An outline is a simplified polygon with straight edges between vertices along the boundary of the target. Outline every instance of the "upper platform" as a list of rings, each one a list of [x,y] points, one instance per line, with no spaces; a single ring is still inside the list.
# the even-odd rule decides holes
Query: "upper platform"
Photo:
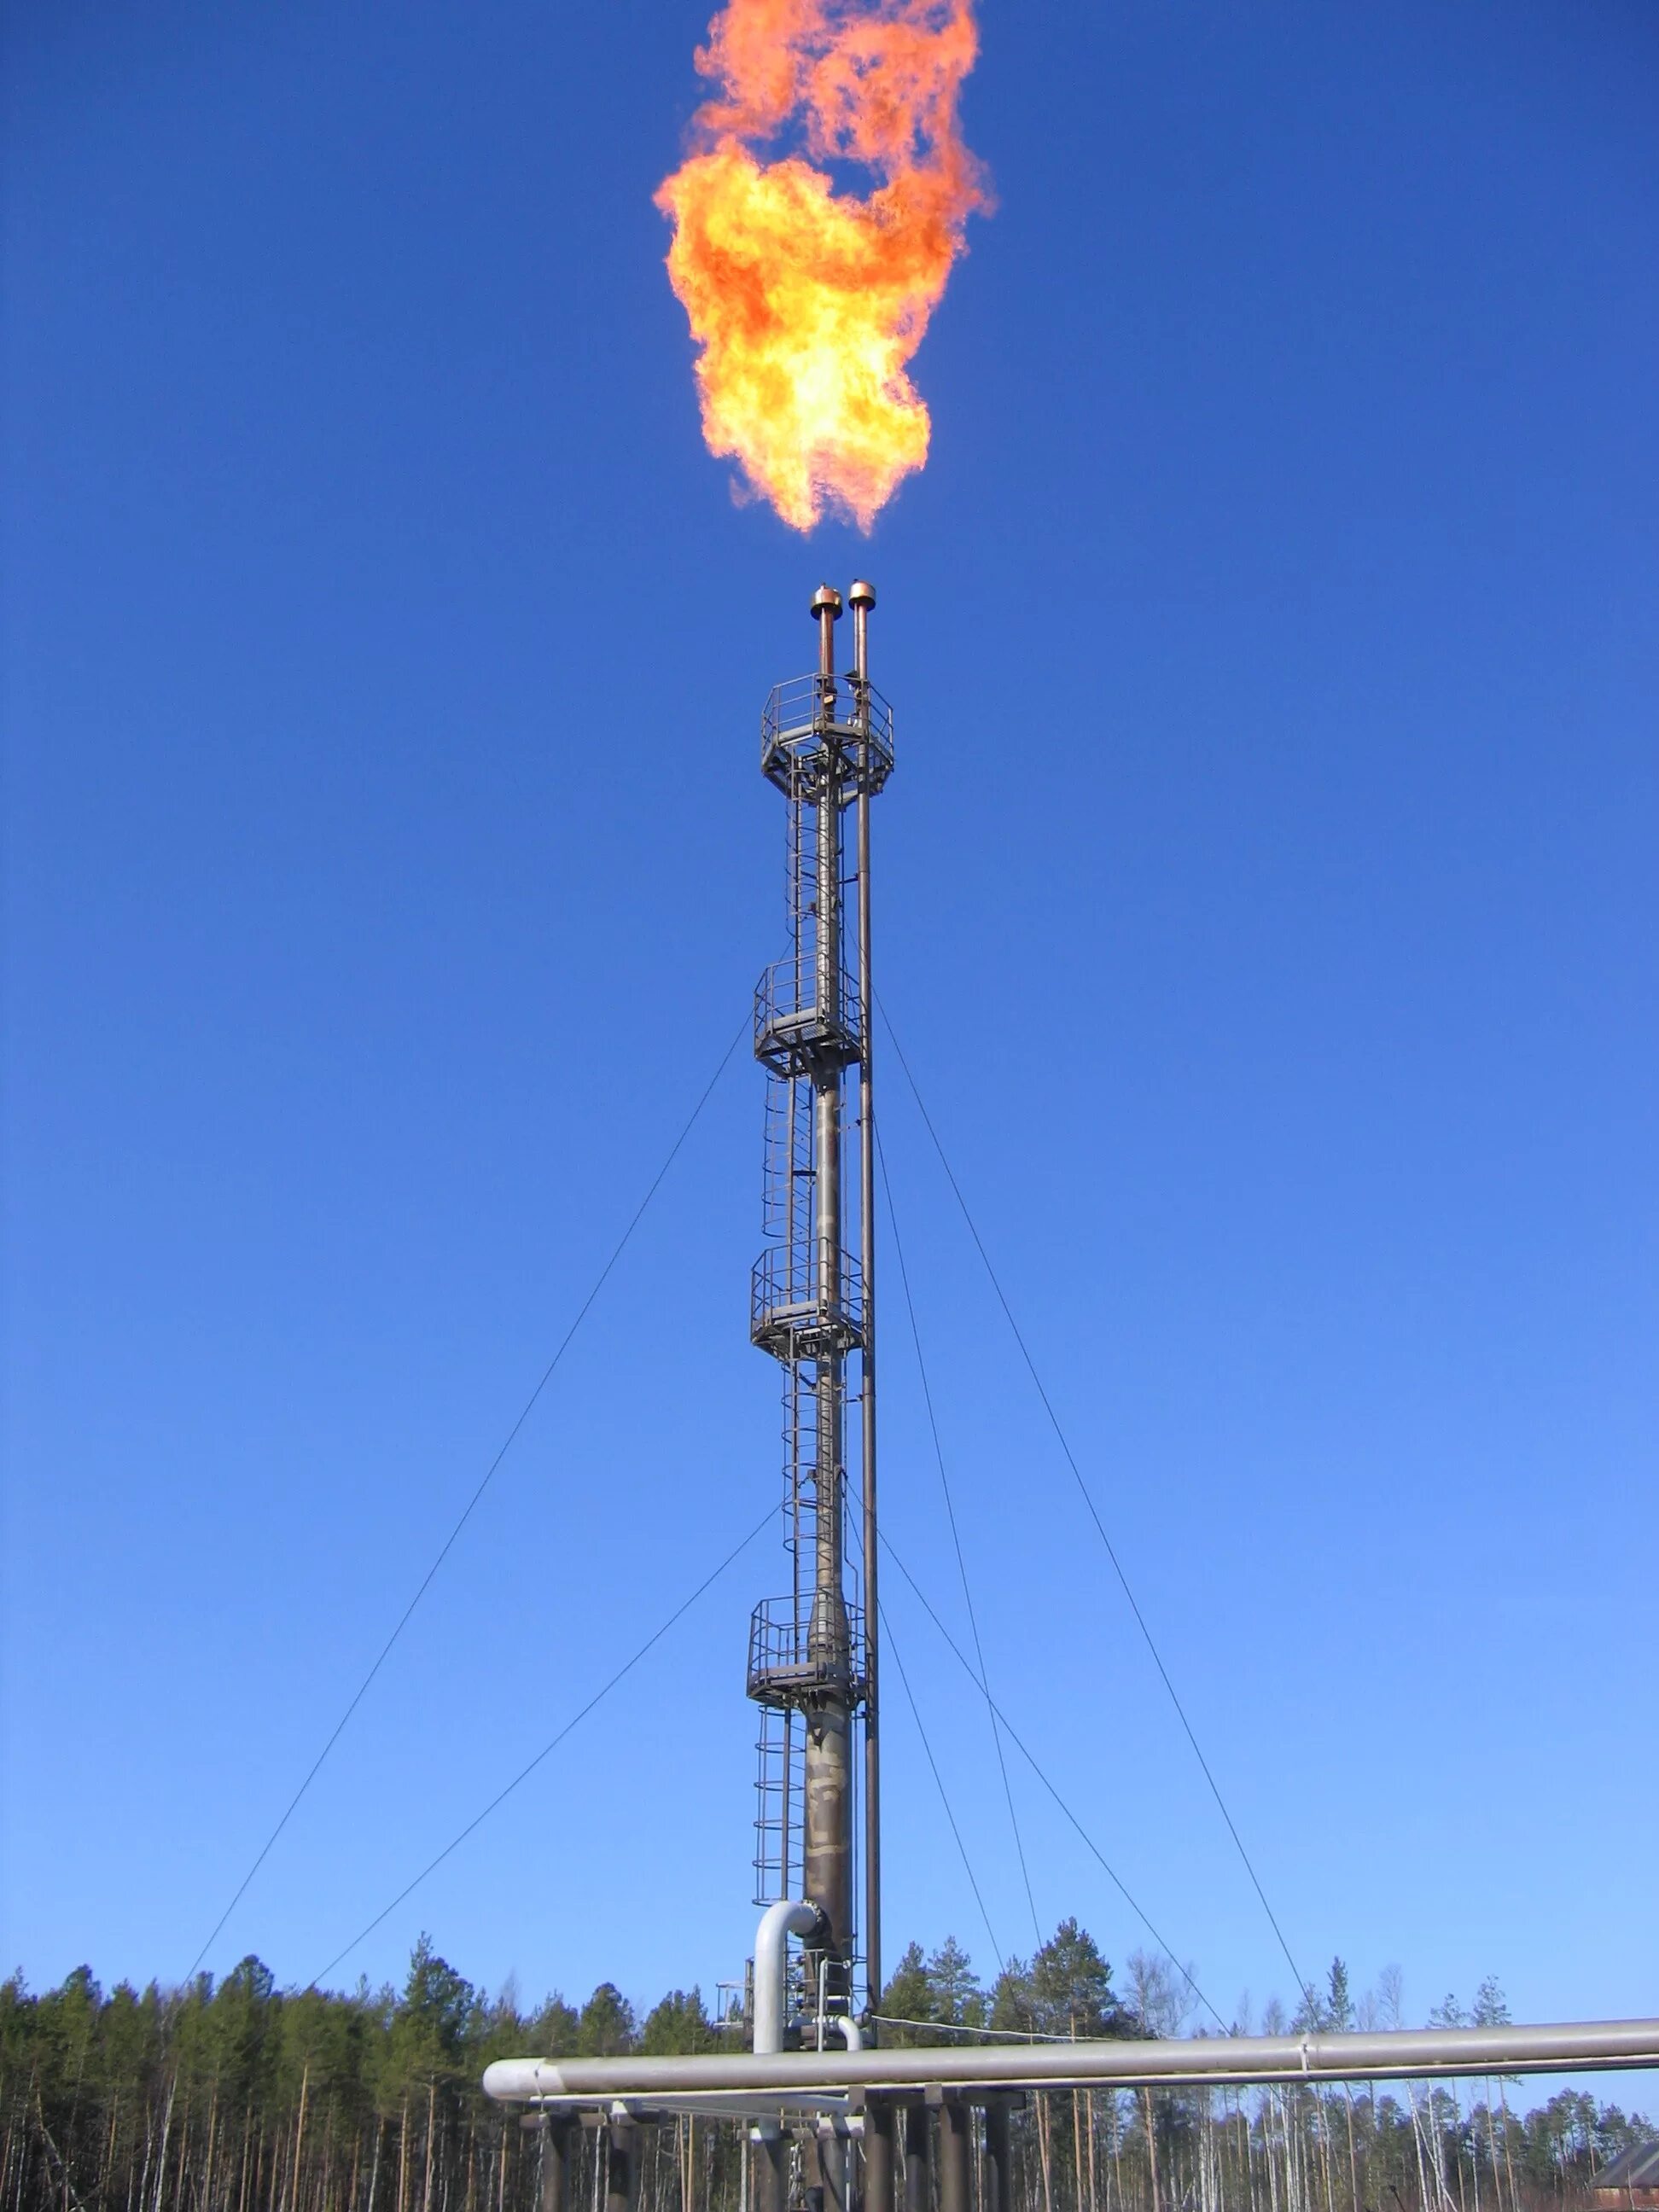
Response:
[[[872,795],[883,787],[893,767],[893,720],[891,707],[874,687],[851,676],[827,677],[816,674],[793,678],[773,689],[763,714],[762,769],[765,775],[788,797],[814,802],[823,784],[833,777],[843,804],[866,791]]]

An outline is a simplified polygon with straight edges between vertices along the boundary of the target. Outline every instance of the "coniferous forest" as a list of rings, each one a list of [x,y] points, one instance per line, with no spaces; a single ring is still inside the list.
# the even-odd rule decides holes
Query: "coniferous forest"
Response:
[[[536,2122],[483,2097],[478,2077],[497,2056],[687,2052],[716,2048],[744,2028],[712,2019],[697,1990],[672,1991],[643,2014],[609,1983],[577,2007],[556,1994],[527,2009],[511,1984],[493,1998],[477,1990],[421,1939],[402,1989],[284,1991],[252,1956],[219,1983],[204,1974],[180,1989],[101,1987],[88,1967],[38,1995],[16,1974],[0,1989],[0,2212],[531,2212],[538,2201],[543,2136]],[[1014,2120],[1014,2212],[1537,2212],[1586,2203],[1597,2169],[1630,2142],[1654,2133],[1644,2119],[1572,2088],[1524,2110],[1516,2082],[1431,2086],[1352,2084],[1249,2091],[1040,2093]],[[1066,1921],[1029,1961],[1012,1960],[986,1988],[954,1940],[927,1956],[912,1944],[883,1995],[884,2043],[1198,2033],[1186,1978],[1166,1962],[1133,1954],[1120,1978],[1076,1921]],[[735,2124],[668,2119],[641,2132],[639,2212],[743,2212],[749,2201],[744,2136]],[[1292,2014],[1274,2002],[1237,2032],[1407,2025],[1396,1971],[1357,1996],[1340,1959]],[[571,2190],[576,2207],[601,2204],[605,2137],[585,2132]],[[1430,2021],[1498,2023],[1508,2018],[1500,1990],[1488,1980],[1467,2010],[1448,1997]]]

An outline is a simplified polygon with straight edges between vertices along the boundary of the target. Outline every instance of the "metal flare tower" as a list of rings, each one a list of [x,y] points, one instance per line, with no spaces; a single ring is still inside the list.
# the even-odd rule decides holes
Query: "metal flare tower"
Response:
[[[818,1911],[802,1956],[801,2009],[819,2018],[851,2014],[880,1990],[872,1103],[869,805],[892,770],[892,713],[868,678],[868,620],[876,593],[862,580],[851,586],[854,665],[838,677],[833,651],[842,595],[824,584],[811,601],[819,642],[817,671],[775,688],[763,714],[762,770],[787,803],[787,951],[763,974],[755,995],[755,1054],[767,1071],[763,1223],[769,1243],[752,1273],[751,1339],[783,1367],[784,1522],[792,1588],[756,1608],[750,1626],[747,1691],[760,1707],[756,1902],[804,1899]],[[856,1735],[862,1733],[864,1916],[860,1956],[855,1899]],[[854,1485],[849,1481],[849,1414],[859,1413]],[[859,1565],[848,1560],[849,1523],[857,1504]],[[848,1205],[849,1164],[856,1153],[856,1206]]]

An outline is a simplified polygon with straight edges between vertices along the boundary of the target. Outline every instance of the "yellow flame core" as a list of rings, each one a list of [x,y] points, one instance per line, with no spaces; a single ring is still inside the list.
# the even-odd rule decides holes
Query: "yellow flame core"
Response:
[[[978,50],[970,0],[732,0],[714,19],[696,64],[718,88],[693,121],[698,149],[659,189],[655,202],[674,225],[667,269],[700,351],[696,367],[704,437],[712,453],[737,460],[749,487],[804,532],[830,510],[850,515],[866,531],[902,478],[926,461],[931,421],[908,371],[958,252],[967,214],[989,204],[981,170],[958,136],[957,96]],[[753,149],[794,126],[811,157],[859,161],[879,179],[868,198],[836,192],[830,175],[801,156],[765,161]]]

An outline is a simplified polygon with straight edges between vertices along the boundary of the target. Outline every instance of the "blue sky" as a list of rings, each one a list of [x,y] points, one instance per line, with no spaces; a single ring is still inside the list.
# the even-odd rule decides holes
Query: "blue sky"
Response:
[[[1309,1971],[1395,1961],[1414,2016],[1491,1971],[1533,2017],[1652,2010],[1659,30],[1650,7],[990,0],[965,107],[1001,202],[960,266],[916,364],[934,453],[866,542],[839,526],[804,541],[732,497],[702,445],[652,196],[696,100],[702,6],[107,5],[11,11],[7,55],[3,560],[7,878],[3,1964],[40,1983],[186,1967],[497,1447],[781,948],[782,820],[756,769],[757,716],[811,657],[805,604],[820,575],[880,588],[875,672],[899,709],[899,769],[878,811],[882,989],[1048,1386],[1291,1945]],[[778,1480],[775,1375],[745,1340],[762,1083],[741,1054],[426,1602],[207,1962],[258,1951],[285,1982],[326,1961],[582,1703],[763,1511]],[[1229,2013],[1290,1978],[1112,1582],[890,1058],[884,1127],[996,1694],[1152,1917]],[[752,1712],[741,1695],[748,1606],[778,1581],[759,1544],[539,1773],[338,1970],[393,1977],[422,1928],[465,1972],[647,1997],[740,1971],[751,1926]],[[896,1640],[1004,1949],[1032,1942],[983,1715],[914,1604],[893,1594]],[[889,1946],[955,1933],[989,1965],[989,1940],[896,1686],[889,1706]],[[915,1367],[890,1301],[885,1492],[894,1540],[952,1623],[961,1620]],[[1040,1915],[1076,1912],[1117,1962],[1145,1938],[1091,1859],[1014,1768]]]

